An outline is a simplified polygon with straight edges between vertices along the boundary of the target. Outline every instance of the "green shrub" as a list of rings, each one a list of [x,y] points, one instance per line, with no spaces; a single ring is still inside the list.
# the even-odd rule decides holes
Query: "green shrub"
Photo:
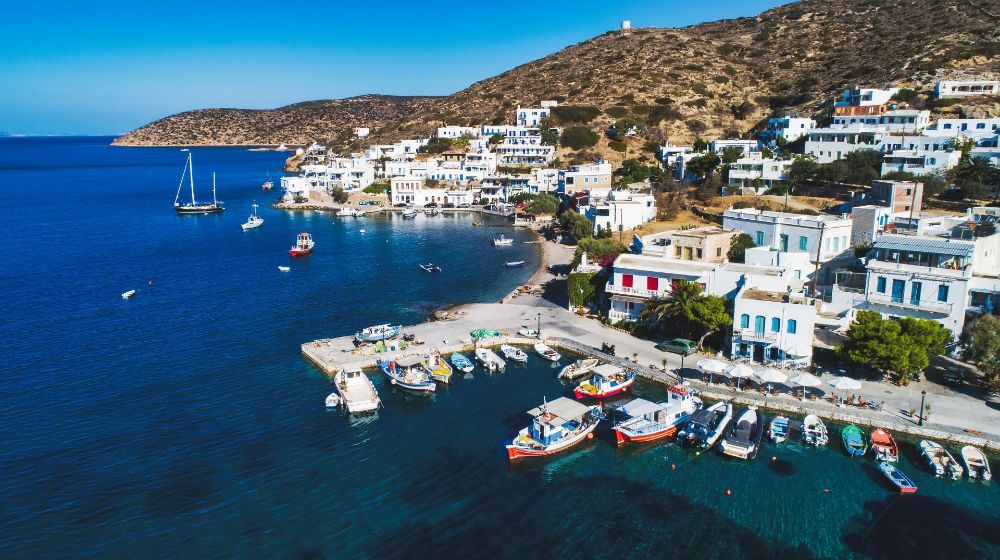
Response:
[[[367,187],[366,186],[363,190],[364,193],[373,194],[387,194],[390,190],[390,183],[384,182],[379,182],[377,183],[373,183]]]
[[[578,149],[595,146],[598,143],[600,136],[595,132],[589,128],[582,126],[576,126],[565,129],[560,139],[561,145],[572,149]]]
[[[613,140],[609,142],[609,146],[614,150],[620,152],[625,152],[627,148],[626,144],[622,141],[618,140]]]
[[[551,113],[559,123],[563,123],[567,124],[571,123],[582,124],[588,123],[600,114],[600,108],[589,106],[558,106],[551,109]]]
[[[425,153],[438,154],[448,150],[452,147],[452,140],[445,138],[439,138],[435,137],[430,139],[428,143],[418,148],[418,152]]]
[[[621,118],[627,115],[628,112],[626,108],[621,106],[614,106],[605,110],[605,113],[612,117],[616,118]]]
[[[727,76],[721,75],[717,75],[712,78],[716,83],[723,84],[725,84],[730,82],[730,80]]]

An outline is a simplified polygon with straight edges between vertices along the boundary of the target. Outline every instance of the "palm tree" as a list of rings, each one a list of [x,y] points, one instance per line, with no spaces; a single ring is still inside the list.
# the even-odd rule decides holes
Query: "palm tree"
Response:
[[[951,178],[953,182],[967,190],[971,187],[977,187],[980,185],[992,185],[995,187],[1000,181],[1000,171],[986,156],[977,156],[966,159],[963,159],[951,172]]]
[[[667,297],[654,299],[648,307],[641,314],[639,318],[653,322],[665,330],[673,330],[664,327],[677,325],[689,332],[690,311],[692,307],[702,296],[701,288],[698,284],[684,280],[680,280],[676,283]]]

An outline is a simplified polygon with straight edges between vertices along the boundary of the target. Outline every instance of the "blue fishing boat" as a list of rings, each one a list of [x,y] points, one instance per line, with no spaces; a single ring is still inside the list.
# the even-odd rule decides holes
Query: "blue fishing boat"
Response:
[[[387,324],[382,324],[368,327],[354,334],[356,342],[376,342],[392,338],[398,335],[402,327],[399,325],[394,326]]]
[[[398,360],[379,360],[378,365],[389,380],[391,384],[407,390],[419,393],[433,393],[436,389],[436,385],[433,379],[421,366],[422,357],[417,356]]]
[[[474,363],[469,358],[458,352],[453,352],[450,357],[450,361],[455,368],[465,373],[470,373],[474,368]]]
[[[841,432],[842,438],[842,444],[846,452],[853,457],[862,456],[868,451],[868,443],[864,433],[860,428],[852,424],[843,428]]]

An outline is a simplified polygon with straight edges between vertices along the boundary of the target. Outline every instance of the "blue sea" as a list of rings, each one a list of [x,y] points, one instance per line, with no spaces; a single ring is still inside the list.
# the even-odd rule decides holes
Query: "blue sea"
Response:
[[[539,263],[538,246],[519,243],[506,250],[493,249],[488,240],[501,230],[519,241],[530,238],[500,223],[467,213],[404,220],[391,217],[346,219],[319,212],[291,213],[268,208],[276,194],[260,191],[261,182],[279,177],[285,154],[232,148],[192,149],[200,199],[210,196],[212,170],[227,211],[217,216],[176,216],[171,207],[186,154],[176,149],[110,148],[110,138],[0,138],[0,187],[3,197],[0,254],[2,368],[0,381],[0,558],[671,558],[1000,558],[1000,485],[930,477],[911,441],[903,441],[901,466],[921,487],[918,496],[893,494],[871,461],[847,458],[835,432],[828,449],[768,445],[755,462],[726,461],[713,452],[699,454],[668,444],[615,448],[607,432],[561,457],[509,466],[502,446],[528,419],[525,410],[569,391],[549,365],[534,358],[497,376],[478,371],[427,398],[392,389],[372,372],[385,407],[375,416],[351,420],[322,406],[331,383],[299,355],[302,341],[347,334],[375,322],[414,323],[448,304],[497,300],[530,276]],[[310,231],[317,243],[314,255],[291,261],[286,252],[301,231]],[[263,228],[242,232],[252,201],[260,202]],[[636,392],[651,399],[662,395],[662,388],[640,383]],[[443,269],[439,275],[422,272],[420,262],[433,262]],[[503,261],[524,259],[525,269],[505,269]],[[131,301],[119,294],[139,289]]]

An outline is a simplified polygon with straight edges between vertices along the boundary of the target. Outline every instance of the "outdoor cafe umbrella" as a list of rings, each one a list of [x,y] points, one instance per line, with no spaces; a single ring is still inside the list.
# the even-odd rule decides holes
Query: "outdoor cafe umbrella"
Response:
[[[827,381],[828,385],[845,393],[848,390],[860,390],[862,383],[859,381],[848,377],[838,376]],[[844,397],[842,392],[841,399],[841,404],[843,403]]]
[[[763,370],[756,371],[754,375],[762,382],[768,384],[768,389],[770,389],[770,384],[775,383],[783,383],[788,380],[788,376],[781,372],[772,368],[767,368]]]
[[[699,369],[710,374],[710,382],[711,384],[713,374],[723,372],[727,366],[726,363],[715,359],[707,358],[698,361],[696,365]]]
[[[741,363],[730,368],[726,373],[730,376],[737,379],[738,384],[737,388],[739,391],[739,379],[751,377],[754,375],[754,370],[745,364]]]
[[[822,381],[816,376],[806,372],[805,372],[791,378],[790,381],[794,384],[802,386],[803,388],[808,387],[817,387],[822,385]],[[805,397],[805,389],[803,389],[803,401]]]

